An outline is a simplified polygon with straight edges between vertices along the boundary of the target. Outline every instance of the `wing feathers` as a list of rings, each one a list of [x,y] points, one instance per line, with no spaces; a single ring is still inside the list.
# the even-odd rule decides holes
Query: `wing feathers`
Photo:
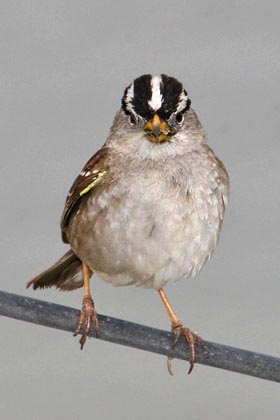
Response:
[[[70,190],[66,200],[63,212],[61,218],[61,228],[62,238],[64,242],[68,243],[66,231],[70,220],[71,215],[78,209],[81,199],[90,191],[91,191],[106,178],[109,170],[108,159],[108,149],[105,147],[103,147],[88,161],[79,175],[74,182]]]

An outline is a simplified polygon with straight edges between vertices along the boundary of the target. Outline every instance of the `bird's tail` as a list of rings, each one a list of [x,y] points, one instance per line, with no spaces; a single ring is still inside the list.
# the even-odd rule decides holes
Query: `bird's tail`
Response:
[[[84,283],[83,277],[82,264],[81,260],[77,257],[71,249],[48,269],[31,280],[27,284],[27,288],[31,286],[35,289],[40,288],[46,288],[54,286],[62,290],[67,291],[73,290],[82,287]]]

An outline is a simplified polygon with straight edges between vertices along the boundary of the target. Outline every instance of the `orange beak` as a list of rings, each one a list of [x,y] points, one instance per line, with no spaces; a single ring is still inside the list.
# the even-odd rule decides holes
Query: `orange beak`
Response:
[[[161,119],[158,115],[159,114],[155,114],[151,120],[146,123],[144,127],[145,133],[145,137],[150,141],[156,143],[160,143],[167,140],[168,139],[169,127],[167,122]]]

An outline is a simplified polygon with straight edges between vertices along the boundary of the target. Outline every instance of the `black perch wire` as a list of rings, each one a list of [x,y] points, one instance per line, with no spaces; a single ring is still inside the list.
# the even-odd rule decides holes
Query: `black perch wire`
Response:
[[[189,350],[185,339],[181,338],[175,346],[173,345],[174,339],[173,335],[169,332],[102,315],[99,315],[99,320],[100,330],[98,335],[98,339],[148,351],[178,359],[189,360]],[[196,359],[197,363],[268,380],[280,382],[280,358],[206,341],[204,341],[205,348],[196,347]],[[52,303],[10,293],[0,291],[0,315],[53,328],[71,332],[75,330],[79,314],[79,310],[59,305]],[[96,337],[93,327],[89,336]]]

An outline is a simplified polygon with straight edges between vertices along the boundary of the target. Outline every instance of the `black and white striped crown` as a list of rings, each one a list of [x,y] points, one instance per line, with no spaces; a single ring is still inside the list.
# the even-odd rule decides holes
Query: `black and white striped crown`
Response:
[[[168,119],[173,114],[186,112],[189,108],[191,103],[186,91],[181,83],[176,79],[163,74],[155,76],[148,74],[147,75],[143,75],[134,80],[125,90],[122,100],[122,107],[125,112],[137,118],[139,116],[148,121],[156,112],[162,119]]]

